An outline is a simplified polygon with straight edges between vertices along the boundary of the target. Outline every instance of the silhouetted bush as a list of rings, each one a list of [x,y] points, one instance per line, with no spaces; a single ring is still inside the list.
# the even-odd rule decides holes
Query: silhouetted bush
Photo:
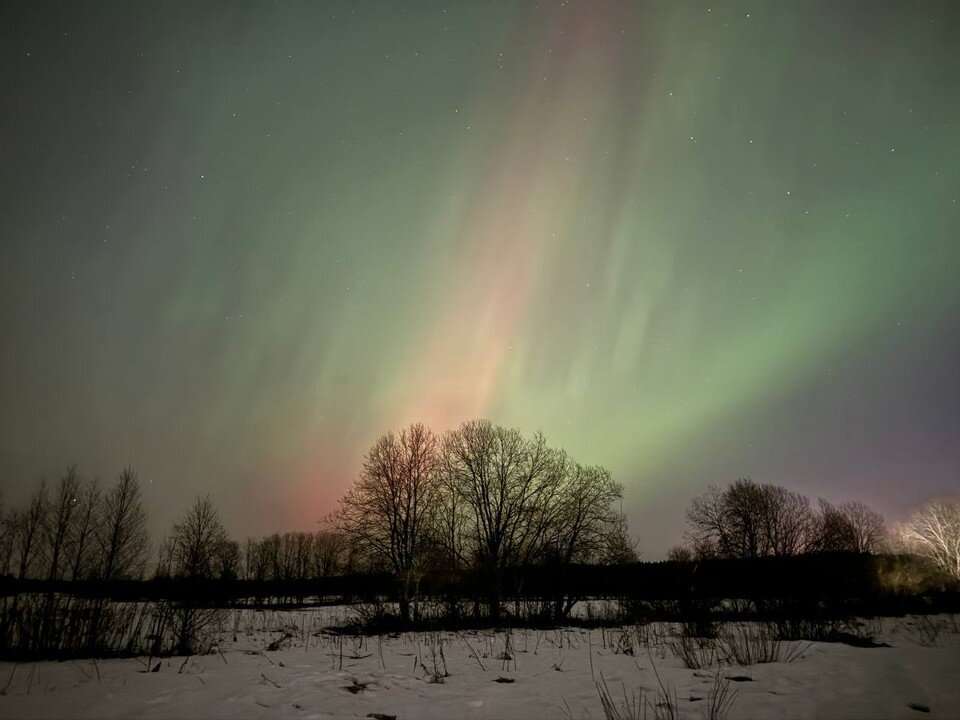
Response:
[[[59,594],[36,595],[24,594],[0,599],[0,656],[7,660],[26,660],[96,656],[101,657],[146,654],[161,654],[172,650],[172,638],[165,630],[163,604],[133,602],[123,603]]]

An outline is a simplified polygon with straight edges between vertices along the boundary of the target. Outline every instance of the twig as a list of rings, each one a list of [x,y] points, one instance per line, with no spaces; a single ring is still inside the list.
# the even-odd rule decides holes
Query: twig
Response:
[[[0,692],[0,695],[6,695],[14,677],[14,675],[19,665],[14,664],[11,670],[10,675],[6,684]]]
[[[468,640],[464,636],[463,640],[468,647],[470,651],[471,656],[477,661],[482,671],[486,671],[484,666],[475,650],[473,649]]]
[[[594,682],[596,682],[594,668],[592,648],[592,631],[588,629],[588,646],[590,665],[591,673],[591,677]]]

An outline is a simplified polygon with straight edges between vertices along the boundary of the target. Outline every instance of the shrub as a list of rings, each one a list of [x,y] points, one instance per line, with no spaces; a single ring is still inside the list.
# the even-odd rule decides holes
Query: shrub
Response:
[[[749,623],[725,628],[720,637],[718,644],[718,654],[725,664],[743,666],[776,662],[791,662],[798,657],[805,647],[796,642],[780,640],[774,628],[766,624]]]

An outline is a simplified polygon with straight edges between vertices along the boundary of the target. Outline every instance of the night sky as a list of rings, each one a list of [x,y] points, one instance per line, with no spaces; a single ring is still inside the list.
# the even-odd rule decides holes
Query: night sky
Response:
[[[13,503],[71,462],[106,481],[129,463],[139,471],[155,537],[199,493],[210,492],[235,536],[316,527],[359,470],[363,453],[379,433],[417,419],[441,430],[477,416],[546,436],[581,461],[606,465],[625,486],[624,507],[646,558],[681,540],[684,508],[705,486],[747,476],[836,501],[863,499],[894,520],[919,502],[960,489],[960,8],[957,2],[477,2],[132,3],[2,3],[0,22],[0,488]]]

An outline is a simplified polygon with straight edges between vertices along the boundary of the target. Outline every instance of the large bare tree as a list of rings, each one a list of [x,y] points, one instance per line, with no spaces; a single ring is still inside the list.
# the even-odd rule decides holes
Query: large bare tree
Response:
[[[538,556],[546,543],[557,511],[556,500],[563,477],[564,455],[548,447],[542,435],[538,434],[528,441],[516,430],[493,425],[484,419],[467,422],[447,434],[444,440],[444,471],[450,475],[449,484],[458,500],[463,514],[461,550],[486,578],[488,609],[492,619],[499,620],[504,570]]]
[[[899,526],[897,536],[909,552],[927,558],[941,572],[953,582],[960,582],[960,502],[936,501],[924,506],[912,514],[908,520]]]
[[[438,439],[428,428],[421,424],[412,424],[398,434],[391,432],[378,439],[367,453],[361,473],[345,495],[334,518],[334,524],[357,545],[391,569],[398,579],[401,620],[410,620],[410,605],[420,561],[427,547],[430,514],[438,489]]]

